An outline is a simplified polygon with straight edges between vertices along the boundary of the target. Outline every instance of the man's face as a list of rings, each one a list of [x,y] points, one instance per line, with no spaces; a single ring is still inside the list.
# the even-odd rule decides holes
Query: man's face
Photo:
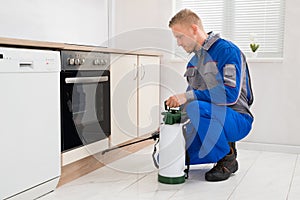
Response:
[[[171,27],[173,34],[177,41],[177,45],[182,47],[187,53],[190,53],[194,51],[197,45],[196,39],[196,35],[195,31],[192,26],[193,25],[186,25],[176,24]]]

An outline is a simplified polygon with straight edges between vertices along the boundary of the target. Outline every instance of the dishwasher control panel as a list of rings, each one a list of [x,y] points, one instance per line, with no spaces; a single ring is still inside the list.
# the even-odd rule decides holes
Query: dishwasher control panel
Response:
[[[21,49],[12,48],[0,47],[0,61],[1,65],[0,72],[12,72],[10,73],[17,72],[56,72],[61,70],[60,53],[57,51],[42,50],[32,49],[25,49],[19,48]]]

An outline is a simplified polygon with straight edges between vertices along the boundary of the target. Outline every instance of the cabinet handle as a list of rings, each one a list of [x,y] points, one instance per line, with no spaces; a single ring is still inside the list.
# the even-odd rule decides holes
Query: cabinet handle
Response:
[[[138,69],[137,64],[134,64],[135,74],[133,80],[136,80],[138,76]]]
[[[141,64],[141,68],[142,74],[141,79],[142,81],[145,75],[145,68],[143,64]]]
[[[22,61],[19,63],[19,67],[21,68],[30,67],[28,68],[33,68],[33,61]]]

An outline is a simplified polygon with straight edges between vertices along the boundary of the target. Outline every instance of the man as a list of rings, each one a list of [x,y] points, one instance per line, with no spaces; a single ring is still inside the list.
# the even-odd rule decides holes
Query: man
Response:
[[[210,171],[206,172],[205,177],[206,181],[220,181],[228,179],[230,175],[238,170],[238,163],[236,159],[237,154],[235,146],[235,142],[245,137],[250,131],[252,126],[253,118],[249,108],[253,101],[252,92],[249,73],[245,57],[239,48],[231,42],[223,39],[217,34],[205,32],[200,19],[195,13],[188,9],[184,9],[179,12],[170,20],[169,25],[179,45],[188,53],[196,53],[189,62],[185,75],[189,84],[186,92],[169,97],[165,103],[170,107],[183,107],[186,111],[191,123],[186,128],[186,141],[189,164],[217,163]]]

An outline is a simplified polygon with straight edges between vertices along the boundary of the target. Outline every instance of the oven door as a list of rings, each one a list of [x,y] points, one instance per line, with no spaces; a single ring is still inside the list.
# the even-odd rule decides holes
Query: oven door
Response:
[[[69,150],[84,145],[93,143],[106,138],[111,134],[110,121],[110,74],[108,70],[101,71],[61,71],[61,98],[62,142],[62,151]]]

